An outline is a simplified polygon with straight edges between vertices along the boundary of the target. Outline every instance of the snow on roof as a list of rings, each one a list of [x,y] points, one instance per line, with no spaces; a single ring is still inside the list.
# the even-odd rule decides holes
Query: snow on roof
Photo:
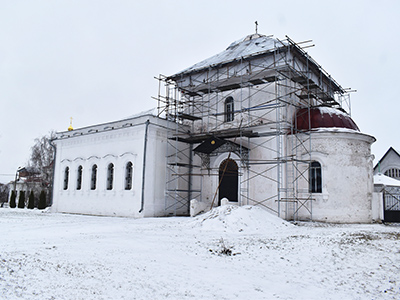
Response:
[[[321,113],[325,114],[329,114],[330,116],[335,115],[339,115],[345,117],[349,117],[349,115],[345,112],[339,109],[331,107],[325,106],[320,106],[315,108],[321,112]]]
[[[330,128],[318,128],[311,130],[314,132],[330,132],[347,133],[359,133],[359,131],[353,129],[345,128],[336,127],[332,127]]]
[[[341,110],[337,108],[322,106],[312,107],[311,109],[305,108],[298,109],[296,113],[296,117],[294,120],[296,124],[296,128],[301,130],[305,130],[323,128],[337,128],[350,129],[354,131],[360,131],[355,123],[348,114]]]
[[[138,117],[148,115],[157,116],[158,114],[158,110],[155,106],[154,108],[144,111],[138,113],[130,116],[125,119],[129,119]]]
[[[252,34],[238,40],[230,44],[228,48],[222,52],[200,62],[176,74],[171,76],[172,77],[185,73],[187,73],[206,68],[210,66],[216,65],[233,61],[239,58],[250,56],[260,53],[268,52],[273,50],[277,47],[285,46],[284,42],[280,42],[272,37],[259,34]]]
[[[205,229],[220,230],[232,232],[267,231],[273,231],[285,229],[294,226],[288,222],[259,207],[253,206],[246,206],[226,205],[217,207],[206,213],[195,217],[193,221],[193,227],[201,227]]]
[[[375,175],[374,176],[373,178],[375,186],[376,185],[395,186],[400,186],[400,181],[385,175],[381,173],[379,173]]]
[[[141,124],[145,124],[146,116],[149,118],[151,117],[154,120],[161,121],[161,119],[157,117],[158,112],[157,108],[152,108],[152,109],[145,111],[139,113],[126,118],[115,121],[97,124],[75,129],[70,131],[57,132],[57,139],[69,138],[71,137],[78,136],[100,132],[129,127],[136,126]]]

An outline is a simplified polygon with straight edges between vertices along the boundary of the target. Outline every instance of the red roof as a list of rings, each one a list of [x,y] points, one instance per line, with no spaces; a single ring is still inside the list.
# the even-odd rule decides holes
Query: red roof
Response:
[[[309,109],[307,108],[298,109],[296,113],[295,124],[297,130],[309,130],[321,128],[344,128],[351,129],[356,131],[360,131],[358,127],[348,114],[338,109],[329,107],[314,107]]]

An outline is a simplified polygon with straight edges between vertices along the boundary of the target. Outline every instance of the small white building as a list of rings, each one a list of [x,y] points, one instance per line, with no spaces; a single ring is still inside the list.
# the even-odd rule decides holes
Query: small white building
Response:
[[[8,185],[8,202],[10,202],[13,191],[16,197],[16,203],[18,204],[21,196],[21,192],[25,193],[24,194],[25,200],[25,206],[27,206],[29,198],[31,192],[33,192],[35,198],[34,203],[35,207],[37,207],[39,200],[40,193],[43,191],[46,195],[46,205],[48,205],[50,201],[49,192],[50,194],[50,181],[43,179],[43,177],[37,169],[30,167],[22,167],[17,170],[15,180],[10,182]]]
[[[234,42],[224,51],[171,76],[159,76],[166,94],[159,93],[157,116],[147,115],[60,133],[54,143],[57,147],[54,186],[54,210],[61,212],[139,217],[146,216],[189,215],[190,200],[195,199],[201,209],[208,209],[221,204],[223,197],[238,205],[258,205],[288,220],[312,220],[330,222],[372,222],[373,171],[371,145],[376,139],[361,132],[348,113],[349,94],[298,45],[288,38],[281,40],[258,34],[253,34]]]
[[[379,173],[381,173],[387,176],[395,179],[400,180],[400,154],[392,147],[390,147],[387,151],[374,167],[374,173],[375,175]]]
[[[58,133],[56,138],[53,142],[56,147],[56,155],[53,202],[52,209],[57,212],[77,213],[82,214],[116,216],[144,217],[163,216],[164,210],[165,166],[168,129],[177,125],[149,114],[143,115],[122,120]]]
[[[374,212],[379,211],[379,216],[374,218],[386,222],[400,222],[400,156],[397,151],[390,147],[374,168],[374,188],[376,201],[379,205],[378,209],[373,209]]]

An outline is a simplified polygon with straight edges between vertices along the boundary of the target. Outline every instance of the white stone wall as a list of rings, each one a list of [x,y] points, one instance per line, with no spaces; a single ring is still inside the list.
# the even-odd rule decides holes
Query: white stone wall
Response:
[[[257,205],[261,203],[266,207],[272,208],[275,212],[277,208],[276,197],[271,197],[277,195],[277,169],[276,164],[252,164],[248,166],[240,158],[240,153],[230,152],[225,152],[210,156],[210,169],[205,169],[201,170],[202,177],[198,176],[193,176],[193,185],[197,186],[201,185],[202,194],[201,192],[202,199],[195,199],[207,203],[210,208],[212,203],[217,207],[219,196],[218,190],[219,180],[219,168],[222,162],[229,158],[235,161],[239,168],[238,173],[239,173],[238,202],[239,205]],[[243,147],[250,149],[249,154],[249,159],[253,161],[273,161],[276,157],[276,139],[269,137],[262,137],[258,138],[244,139],[241,141]],[[198,155],[194,155],[194,165],[201,165],[201,161]],[[231,141],[235,140],[236,144],[240,144],[239,139],[231,139]],[[261,130],[266,130],[260,126]]]
[[[55,141],[57,151],[54,183],[53,210],[59,212],[114,216],[129,216],[133,217],[152,216],[159,216],[163,214],[164,202],[165,171],[166,142],[168,122],[152,116],[143,116],[129,120],[129,126],[121,126],[121,122],[109,123],[105,126],[95,125],[97,132],[90,127],[58,135],[64,137]],[[145,179],[144,210],[140,213],[142,200],[142,181],[143,173],[144,141],[146,126],[145,121],[149,119]],[[128,162],[133,162],[133,181],[131,190],[125,190],[125,167]],[[114,166],[113,190],[107,190],[106,186],[107,180],[107,167],[111,162]],[[95,190],[91,190],[91,173],[93,164],[97,165],[97,185]],[[80,191],[76,187],[77,179],[77,171],[79,166],[83,166],[82,187]],[[68,189],[64,190],[64,169],[69,166],[69,178]]]
[[[373,193],[372,206],[372,216],[373,222],[382,222],[383,219],[384,221],[384,216],[383,197],[383,193],[381,192],[375,192]]]
[[[328,131],[321,130],[312,134],[311,138],[312,144],[312,149],[311,156],[312,160],[318,161],[322,167],[322,193],[313,193],[312,196],[315,199],[312,204],[312,216],[314,221],[321,221],[345,223],[367,223],[372,221],[373,166],[372,164],[373,158],[370,147],[375,140],[373,137],[361,133],[344,131],[340,132]]]
[[[310,197],[314,200],[306,202],[305,206],[298,210],[296,218],[303,220],[309,220],[311,216],[314,221],[345,223],[368,223],[373,221],[372,195],[373,189],[372,162],[373,158],[370,148],[375,139],[370,136],[353,131],[347,130],[337,132],[320,130],[311,134],[311,159],[320,162],[322,169],[322,193],[309,194],[308,180],[298,180],[299,197],[305,199]],[[239,198],[239,205],[261,205],[273,211],[278,211],[277,192],[277,166],[273,164],[251,165],[249,173],[235,153],[231,153],[230,157],[239,165],[239,180],[242,184],[240,190],[243,196]],[[222,161],[228,157],[230,153],[223,153],[216,156],[212,156],[210,162],[211,170],[203,170],[202,195],[204,203],[210,205],[216,195],[214,205],[218,204],[218,168]],[[254,140],[250,152],[250,159],[274,160],[274,151],[266,150],[274,146],[276,139],[259,138]],[[291,219],[296,208],[293,204],[282,201],[279,209],[281,217]],[[284,187],[286,178],[285,167],[282,167],[282,180]],[[304,177],[308,178],[309,174],[304,168]],[[304,153],[303,159],[309,159],[309,156]],[[198,176],[193,180],[201,180]]]
[[[167,178],[166,174],[168,141],[168,131],[176,124],[151,116],[142,116],[128,121],[126,120],[86,128],[60,134],[60,139],[55,141],[57,149],[54,188],[53,211],[62,212],[114,216],[127,216],[136,217],[165,215],[165,190]],[[312,193],[312,218],[316,221],[339,222],[372,222],[372,159],[370,146],[374,141],[373,137],[349,130],[336,131],[332,130],[320,130],[312,133],[311,158],[322,165],[322,193]],[[256,205],[261,203],[273,210],[277,211],[277,174],[276,165],[250,165],[250,169],[241,161],[238,154],[226,152],[210,157],[210,169],[197,170],[205,176],[193,176],[192,187],[201,187],[201,197],[192,197],[208,206],[216,196],[214,205],[218,204],[218,170],[220,165],[228,156],[236,162],[239,167],[239,205]],[[242,140],[242,145],[250,149],[249,155],[251,160],[273,161],[276,157],[276,153],[270,149],[276,149],[276,139],[267,137]],[[142,199],[142,184],[145,129],[147,120],[149,120],[144,194]],[[128,162],[133,163],[133,182],[131,190],[124,190],[125,175],[125,167]],[[114,185],[112,190],[107,190],[107,165],[114,163]],[[97,183],[97,190],[91,190],[91,169],[94,163],[98,166]],[[293,208],[282,204],[280,208],[281,217],[292,218]],[[78,166],[83,166],[82,190],[76,190]],[[68,189],[63,188],[65,167],[70,169]],[[304,192],[304,197],[308,197],[308,184],[304,179],[299,190]],[[309,219],[309,213],[299,210],[298,219]],[[200,157],[194,155],[194,165],[201,165]],[[184,163],[188,156],[181,154],[180,162]],[[140,213],[142,200],[144,204],[144,210]]]

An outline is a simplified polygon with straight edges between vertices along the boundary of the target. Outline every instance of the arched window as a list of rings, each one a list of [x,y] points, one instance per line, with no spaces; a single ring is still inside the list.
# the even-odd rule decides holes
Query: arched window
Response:
[[[77,172],[77,183],[76,188],[77,190],[81,190],[82,184],[82,170],[83,170],[82,166],[79,166]]]
[[[63,189],[66,190],[68,189],[69,173],[69,167],[66,167],[64,173],[64,184]]]
[[[132,184],[133,168],[133,164],[130,162],[129,161],[126,165],[125,172],[125,190],[131,190],[132,188]]]
[[[97,176],[97,166],[96,164],[92,166],[91,179],[91,190],[96,190]]]
[[[114,166],[111,162],[108,166],[107,171],[107,190],[112,190],[113,188],[113,184],[114,170]]]
[[[231,97],[227,97],[225,101],[225,122],[230,122],[234,120],[234,99]]]
[[[309,192],[312,193],[322,193],[322,177],[321,164],[318,162],[314,161],[310,163],[309,176]]]
[[[394,168],[392,168],[385,171],[384,175],[385,175],[389,177],[397,179],[400,179],[400,169]]]

